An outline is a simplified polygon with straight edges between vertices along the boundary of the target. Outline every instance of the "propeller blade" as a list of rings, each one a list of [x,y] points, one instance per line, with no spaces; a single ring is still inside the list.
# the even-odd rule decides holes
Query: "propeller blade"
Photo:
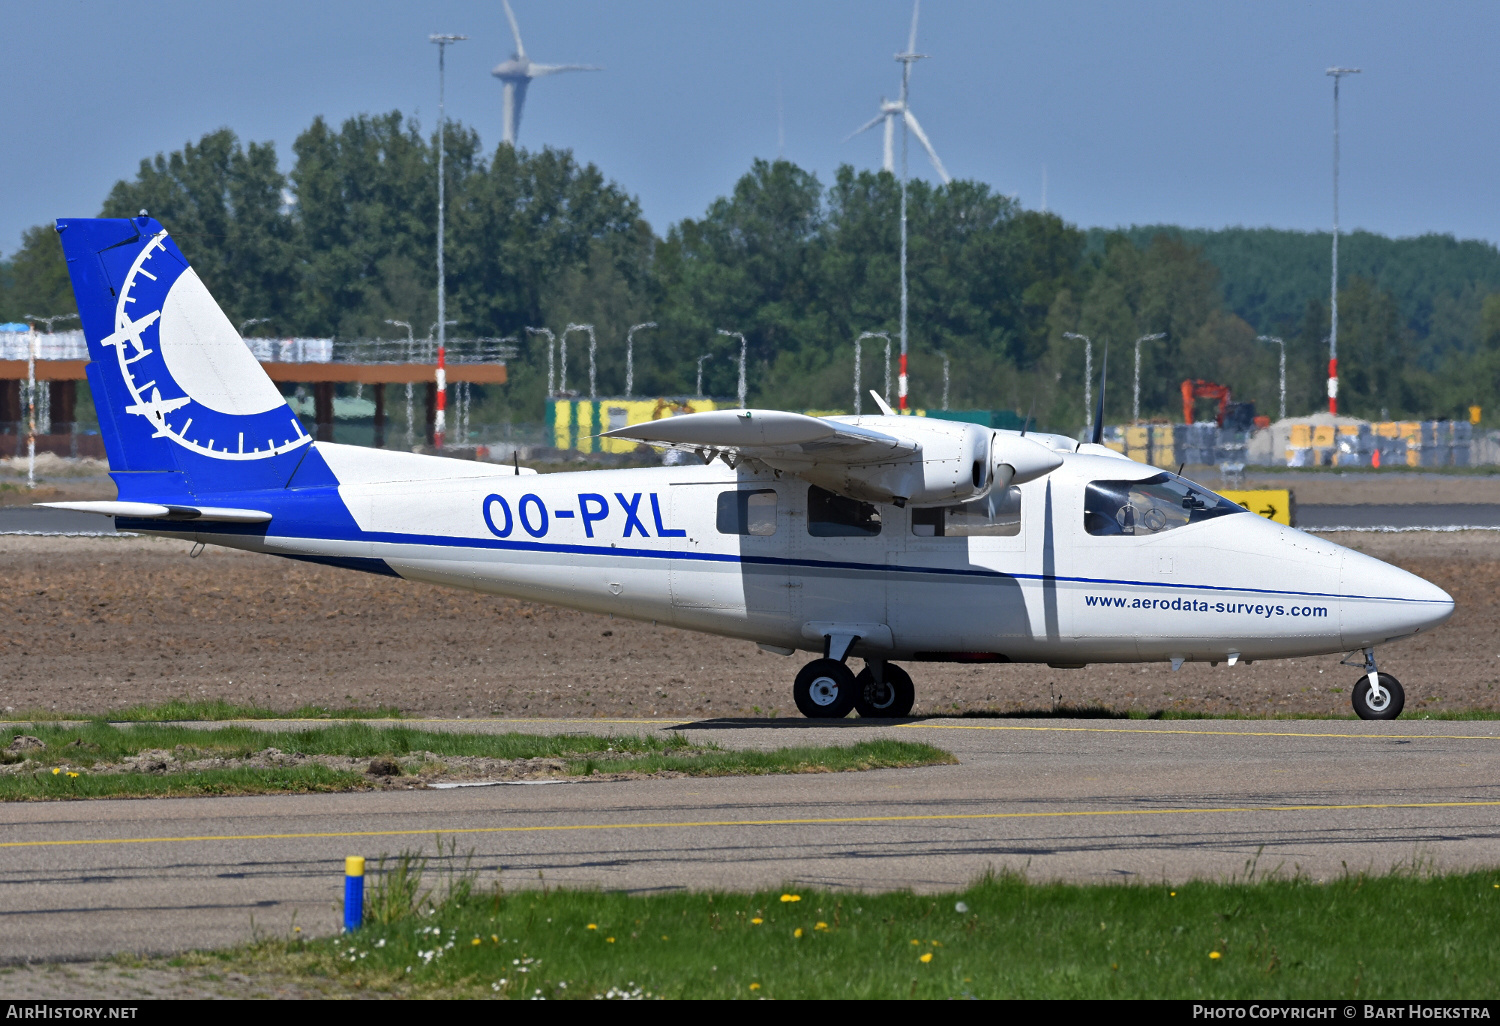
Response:
[[[849,134],[843,141],[846,142],[852,139],[856,136],[878,125],[886,116],[883,112],[876,116],[859,128]]]
[[[1102,445],[1103,420],[1107,374],[1108,344],[1106,344],[1101,367],[1099,394],[1094,421],[1091,441],[1097,445]]]
[[[508,0],[501,0],[514,38],[516,49],[516,57],[523,59],[526,55],[517,22]]]
[[[903,113],[907,125],[925,149],[934,168],[945,185],[949,184],[952,180],[913,113],[907,108]]]

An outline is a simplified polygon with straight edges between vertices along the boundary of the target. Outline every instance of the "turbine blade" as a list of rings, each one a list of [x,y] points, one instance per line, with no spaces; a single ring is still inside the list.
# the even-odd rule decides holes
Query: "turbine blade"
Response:
[[[502,0],[504,10],[514,37],[517,58],[524,58],[526,54],[517,22],[508,0]]]
[[[928,154],[931,162],[944,184],[949,184],[951,179],[941,161],[913,113],[908,109],[903,112],[906,123]]]
[[[541,65],[532,63],[527,76],[533,79],[564,72],[577,71],[591,71],[604,70],[602,66],[582,65]]]
[[[856,136],[874,127],[882,121],[887,115],[881,113],[845,137],[844,142],[851,140]]]
[[[920,0],[914,0],[913,14],[907,50],[908,54],[915,52]]]

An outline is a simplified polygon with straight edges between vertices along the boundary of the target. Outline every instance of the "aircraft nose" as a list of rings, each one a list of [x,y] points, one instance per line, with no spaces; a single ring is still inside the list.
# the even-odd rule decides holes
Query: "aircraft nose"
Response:
[[[1344,645],[1351,649],[1367,647],[1434,628],[1451,618],[1455,602],[1446,591],[1419,576],[1364,554],[1345,550],[1341,562],[1341,632]]]

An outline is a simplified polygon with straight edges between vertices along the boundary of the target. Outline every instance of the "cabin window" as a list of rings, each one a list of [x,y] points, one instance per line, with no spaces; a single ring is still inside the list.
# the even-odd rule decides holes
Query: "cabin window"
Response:
[[[1245,512],[1244,508],[1200,486],[1171,474],[1163,473],[1158,476],[1138,481],[1096,481],[1086,485],[1084,527],[1090,535],[1150,535],[1229,514]]]
[[[1021,495],[1019,486],[1011,486],[1004,489],[993,490],[986,498],[967,503],[944,507],[912,509],[912,533],[919,537],[960,537],[993,536],[1011,537],[1020,534],[1021,518]]]
[[[777,494],[774,489],[725,491],[718,495],[716,525],[719,533],[733,535],[768,536],[775,534],[777,523]]]
[[[880,535],[882,523],[879,508],[874,505],[834,494],[816,486],[810,486],[808,493],[808,512],[807,521],[808,533],[815,537],[871,537]]]

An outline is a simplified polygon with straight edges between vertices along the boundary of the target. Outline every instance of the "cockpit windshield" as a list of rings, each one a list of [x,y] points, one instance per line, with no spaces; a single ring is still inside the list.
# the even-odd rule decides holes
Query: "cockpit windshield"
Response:
[[[1203,487],[1169,473],[1162,473],[1154,477],[1136,481],[1095,481],[1088,484],[1085,491],[1084,527],[1089,535],[1153,535],[1176,528],[1230,514],[1247,512],[1244,508]]]

